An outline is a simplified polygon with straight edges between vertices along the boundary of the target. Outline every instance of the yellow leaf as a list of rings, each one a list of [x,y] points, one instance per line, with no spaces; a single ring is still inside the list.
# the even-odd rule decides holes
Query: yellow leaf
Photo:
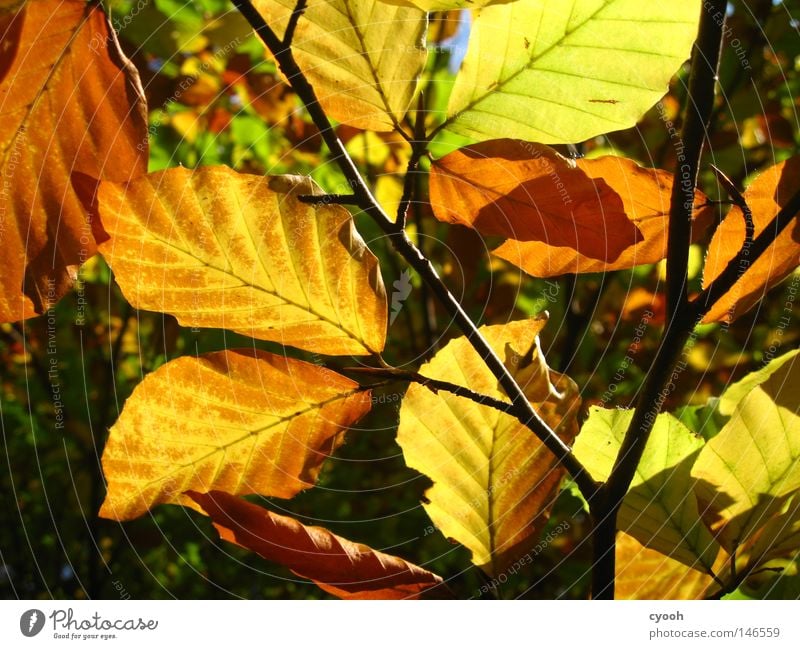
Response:
[[[402,403],[397,437],[407,464],[430,477],[435,484],[426,492],[425,510],[442,533],[462,543],[473,553],[472,561],[490,575],[497,575],[528,548],[545,524],[564,472],[538,438],[515,418],[467,399],[443,392],[436,394],[419,385],[411,385]],[[538,344],[538,335],[547,319],[542,318],[484,327],[480,330],[495,351],[501,355],[537,411],[565,442],[570,443],[577,432],[576,417],[580,401],[576,384],[568,377],[548,369]],[[507,400],[495,378],[465,338],[461,337],[452,341],[420,369],[422,375],[463,385],[480,393]]]
[[[265,177],[241,174],[224,167],[206,167],[192,171],[181,167],[157,172],[125,184],[102,183],[99,193],[99,212],[106,235],[98,234],[99,248],[113,270],[127,300],[138,308],[171,313],[185,326],[226,328],[257,338],[331,355],[366,354],[383,350],[387,317],[386,295],[376,259],[355,230],[350,213],[341,206],[331,205],[315,207],[301,202],[297,197],[320,192],[311,179],[293,176]]]
[[[715,581],[706,571],[686,567],[683,563],[642,545],[634,538],[624,533],[617,535],[616,550],[616,562],[615,595],[616,599],[635,600],[687,600],[702,599]]]
[[[734,410],[730,419],[717,435],[707,442],[692,470],[692,476],[696,479],[695,492],[706,523],[729,552],[748,541],[749,537],[776,517],[791,510],[790,502],[800,488],[800,422],[799,407],[800,364],[796,356],[783,364],[741,399]]]
[[[186,503],[182,495],[186,490],[222,490],[234,494],[260,494],[288,499],[314,484],[322,463],[342,441],[342,432],[371,409],[370,392],[359,391],[357,384],[331,371],[309,363],[261,351],[236,350],[175,359],[146,377],[133,392],[112,430],[101,461],[109,489],[99,515],[120,521],[135,518],[159,503]]]
[[[392,6],[375,0],[334,0],[326,2],[311,2],[298,22],[292,44],[295,59],[315,90],[321,106],[334,119],[359,128],[377,131],[392,130],[400,123],[412,102],[427,55],[424,39],[427,27],[426,13],[414,8]],[[272,28],[281,36],[296,4],[296,0],[254,0],[253,5]]]
[[[621,530],[630,534],[646,546],[691,567],[703,567],[710,570],[721,549],[702,522],[692,490],[691,468],[704,441],[690,432],[679,420],[666,412],[657,417],[632,483],[619,512],[618,525]],[[612,410],[593,407],[577,438],[574,448],[575,454],[597,481],[604,481],[608,478],[633,414],[633,410]]]
[[[516,0],[380,0],[389,4],[404,6],[413,6],[428,12],[443,11],[447,11],[457,9],[475,9],[494,4],[502,4],[515,1]]]
[[[40,314],[58,301],[71,287],[79,266],[97,251],[85,209],[71,185],[70,176],[75,170],[101,179],[124,180],[147,172],[147,123],[144,97],[137,71],[124,56],[100,6],[80,0],[29,0],[14,14],[4,13],[17,2],[0,8],[0,230],[0,248],[3,252],[3,271],[0,275],[0,321],[14,321]]]
[[[380,599],[388,600],[429,598],[445,595],[441,577],[396,556],[377,551],[365,545],[352,542],[321,527],[303,525],[294,518],[280,515],[220,491],[206,494],[190,492],[188,494],[211,518],[222,539],[255,552],[266,559],[284,565],[300,576],[313,580],[320,588],[340,598],[349,600]]]

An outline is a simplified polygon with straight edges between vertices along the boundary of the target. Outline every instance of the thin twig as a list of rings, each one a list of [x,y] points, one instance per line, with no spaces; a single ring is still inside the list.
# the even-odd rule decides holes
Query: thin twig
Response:
[[[669,392],[668,386],[672,384],[673,370],[695,324],[694,320],[687,316],[688,258],[697,173],[708,123],[714,106],[714,90],[722,40],[724,21],[716,18],[725,15],[726,0],[711,0],[702,6],[697,40],[693,48],[686,114],[681,134],[684,150],[677,158],[673,178],[669,223],[667,261],[667,322],[655,357],[646,376],[644,385],[608,480],[594,501],[589,501],[594,526],[593,535],[594,564],[592,578],[592,594],[594,598],[613,599],[616,564],[615,557],[617,516],[623,499],[629,488],[658,414]]]
[[[359,206],[389,237],[395,249],[420,276],[444,307],[470,343],[496,377],[510,399],[517,415],[554,455],[571,476],[588,499],[597,491],[597,485],[566,443],[560,439],[529,403],[521,389],[502,361],[478,330],[474,323],[444,284],[429,260],[421,254],[402,228],[391,220],[373,196],[360,173],[337,136],[311,85],[297,64],[291,51],[284,48],[282,42],[248,0],[232,0],[271,52],[295,93],[302,101],[345,178],[359,199]]]
[[[713,164],[710,166],[718,181],[723,187],[734,204],[739,207],[742,212],[745,225],[745,240],[742,249],[749,249],[752,245],[755,234],[755,228],[751,209],[747,203],[745,198],[728,176]]]
[[[347,371],[379,376],[386,376],[398,381],[417,383],[429,389],[435,394],[441,391],[448,392],[461,397],[469,399],[478,404],[490,407],[517,418],[517,411],[510,402],[503,401],[492,396],[480,393],[460,385],[449,382],[428,377],[416,372],[393,368],[352,367],[342,368]],[[527,426],[525,421],[520,422]]]
[[[307,0],[298,0],[289,20],[283,39],[283,44],[286,49],[290,48],[292,43],[295,31],[300,18],[306,9]]]

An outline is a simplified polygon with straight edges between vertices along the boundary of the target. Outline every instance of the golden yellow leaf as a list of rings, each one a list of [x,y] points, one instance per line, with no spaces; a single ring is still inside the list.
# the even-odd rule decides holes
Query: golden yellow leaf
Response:
[[[182,495],[186,490],[223,490],[233,494],[258,494],[289,498],[314,484],[322,463],[342,441],[342,432],[371,408],[370,393],[343,376],[316,365],[262,351],[238,350],[174,359],[146,377],[134,391],[112,429],[101,461],[109,489],[99,515],[117,520],[133,519],[159,503],[186,503]]]
[[[299,66],[312,85],[324,110],[334,119],[359,128],[380,131],[392,130],[398,125],[411,105],[426,58],[425,37],[427,22],[426,14],[415,8],[393,6],[376,0],[332,0],[325,2],[310,2],[298,24],[292,43],[292,51]],[[252,4],[278,34],[282,36],[296,4],[296,0],[254,0]]]
[[[195,170],[176,168],[154,173],[126,184],[102,183],[99,192],[99,214],[106,234],[98,234],[99,249],[112,268],[126,298],[138,308],[171,313],[185,326],[226,328],[257,338],[331,355],[364,354],[381,351],[385,341],[387,314],[386,296],[377,261],[355,230],[350,212],[338,205],[312,206],[301,202],[297,197],[320,192],[311,179],[294,176],[265,177],[238,173],[225,167],[206,167]]]
[[[702,322],[731,322],[753,307],[766,295],[767,291],[787,277],[800,263],[800,221],[796,215],[793,220],[757,260],[745,258],[741,268],[743,272],[736,284],[713,306]],[[795,156],[764,171],[747,189],[743,195],[752,213],[754,228],[754,238],[759,236],[780,210],[800,188],[800,156]],[[745,222],[741,208],[734,206],[715,232],[709,247],[703,277],[703,288],[707,286],[724,271],[728,264],[739,252],[745,241]]]
[[[138,74],[122,52],[100,6],[79,0],[28,0],[17,13],[0,15],[0,214],[0,242],[4,263],[0,281],[0,321],[15,321],[44,312],[70,289],[79,266],[97,251],[85,210],[71,185],[70,176],[75,170],[97,178],[123,180],[147,173],[147,125],[143,93]]]
[[[472,552],[472,561],[490,575],[496,575],[526,551],[545,524],[564,472],[550,453],[533,433],[514,418],[497,410],[445,392],[433,393],[421,385],[411,385],[402,402],[397,440],[402,449],[407,464],[431,478],[435,484],[426,492],[425,510],[442,533],[460,542]],[[480,328],[495,352],[501,355],[537,411],[565,442],[570,443],[577,432],[576,417],[580,401],[577,387],[570,378],[548,369],[538,344],[538,335],[547,319],[540,318]],[[428,377],[458,383],[483,394],[507,400],[496,379],[466,339],[462,337],[450,342],[420,369],[420,373]]]
[[[685,600],[702,599],[714,582],[712,576],[700,566],[694,569],[653,549],[646,548],[631,536],[624,533],[618,533],[616,545],[616,562],[615,595],[616,599],[637,600]]]
[[[605,261],[593,258],[569,247],[559,247],[540,241],[519,241],[510,238],[492,252],[536,277],[551,277],[569,273],[589,273],[625,269],[644,264],[656,263],[666,257],[669,206],[673,175],[661,169],[643,168],[631,160],[614,156],[604,156],[596,159],[582,159],[575,161],[576,167],[595,183],[602,195],[613,195],[613,203],[631,220],[641,233],[641,240],[627,247],[613,260]],[[695,194],[695,210],[693,218],[692,237],[695,241],[702,236],[713,218],[713,209],[706,206],[708,198],[698,190]],[[568,184],[564,189],[568,198],[570,190]],[[602,221],[602,213],[598,211],[597,218]],[[589,204],[598,202],[597,196]]]
[[[445,595],[441,577],[396,556],[386,554],[359,543],[355,543],[317,526],[305,526],[293,518],[276,514],[268,510],[222,492],[203,494],[189,491],[188,495],[210,516],[221,538],[255,552],[264,558],[284,565],[300,576],[313,580],[320,588],[342,599],[364,600],[382,599],[386,600],[430,598]]]

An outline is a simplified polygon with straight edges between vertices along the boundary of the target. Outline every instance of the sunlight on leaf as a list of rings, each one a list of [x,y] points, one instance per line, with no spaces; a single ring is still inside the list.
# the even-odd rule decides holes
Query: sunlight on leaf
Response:
[[[182,493],[188,490],[224,490],[233,494],[257,494],[288,498],[313,485],[323,462],[343,440],[341,433],[371,409],[370,392],[360,391],[357,384],[333,371],[305,362],[260,351],[242,350],[212,353],[170,361],[146,377],[129,398],[111,432],[101,460],[109,490],[99,515],[120,521],[135,518],[159,503],[184,503]]]
[[[411,385],[402,403],[397,439],[407,464],[428,476],[435,483],[426,493],[425,510],[443,534],[460,542],[472,552],[472,561],[489,575],[496,575],[522,554],[544,527],[557,493],[564,471],[536,436],[516,419],[487,406],[441,391],[435,394],[421,385]],[[580,402],[577,387],[570,378],[548,369],[538,343],[538,334],[547,322],[543,316],[535,319],[481,328],[481,332],[510,369],[537,411],[565,442],[570,443],[577,431],[576,417]],[[497,380],[465,338],[454,339],[419,370],[422,375],[464,385],[480,393],[508,400],[497,384]]]
[[[380,131],[392,130],[402,119],[409,108],[416,93],[417,82],[427,57],[425,42],[427,19],[424,13],[415,8],[399,7],[372,0],[335,0],[327,2],[310,2],[297,26],[291,48],[299,66],[312,85],[324,110],[334,119],[359,128]],[[253,0],[253,4],[270,26],[282,36],[297,0]]]
[[[704,443],[669,413],[662,413],[657,417],[632,483],[620,510],[618,524],[620,529],[631,535],[646,546],[691,567],[712,568],[721,548],[702,523],[692,489],[691,467]],[[612,410],[593,407],[573,447],[576,455],[597,481],[605,481],[608,477],[633,414],[633,410]]]
[[[99,249],[112,268],[126,298],[137,308],[170,313],[186,326],[225,328],[258,338],[331,355],[366,354],[383,350],[388,312],[386,296],[377,261],[358,234],[348,211],[337,204],[315,207],[301,202],[297,196],[316,194],[321,190],[308,178],[296,176],[264,177],[238,173],[224,167],[206,167],[195,170],[176,168],[154,173],[127,184],[102,183],[99,193],[99,213],[105,233],[98,234]]]
[[[692,476],[696,481],[695,490],[704,520],[727,550],[732,551],[773,518],[788,511],[789,502],[800,487],[800,401],[797,388],[800,383],[800,363],[795,355],[745,395],[736,406],[727,424],[705,446],[692,470]]]
[[[668,82],[688,56],[696,34],[701,7],[700,0],[675,0],[667,4],[638,2],[634,0],[520,0],[514,3],[486,7],[476,13],[467,53],[449,100],[446,133],[470,142],[505,137],[545,143],[579,142],[600,134],[631,127],[667,92]]]
[[[767,291],[790,275],[800,264],[800,219],[795,215],[793,220],[755,262],[745,259],[742,265],[743,274],[738,281],[712,308],[702,322],[729,322],[736,319],[757,304],[765,295]],[[751,211],[755,229],[754,238],[760,235],[782,207],[800,188],[800,156],[795,156],[764,171],[747,189],[743,195]],[[715,232],[708,249],[702,287],[707,287],[726,267],[742,248],[745,241],[745,222],[741,208],[734,206]]]
[[[138,73],[123,54],[102,10],[81,0],[30,0],[15,14],[0,13],[0,175],[11,190],[4,189],[0,195],[0,247],[3,252],[3,272],[0,276],[0,321],[14,321],[43,313],[71,288],[79,266],[97,251],[86,212],[70,184],[70,174],[76,170],[100,179],[125,180],[147,172],[147,124],[144,98]]]
[[[382,553],[362,544],[352,542],[318,526],[306,526],[293,518],[277,514],[226,493],[218,492],[203,494],[190,491],[188,495],[210,516],[222,539],[255,552],[265,559],[284,565],[299,576],[313,580],[321,589],[340,598],[357,600],[372,599],[414,599],[444,596],[441,577],[398,557]]]

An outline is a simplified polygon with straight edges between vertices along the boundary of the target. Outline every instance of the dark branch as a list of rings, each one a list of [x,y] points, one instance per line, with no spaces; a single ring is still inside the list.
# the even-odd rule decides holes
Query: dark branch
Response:
[[[755,233],[755,228],[751,210],[742,194],[735,185],[719,168],[712,164],[710,167],[716,176],[718,181],[726,191],[733,203],[741,209],[745,225],[745,239],[741,252],[748,249],[752,246]]]
[[[595,493],[597,485],[572,452],[571,448],[561,440],[533,408],[510,373],[457,300],[449,291],[428,259],[424,257],[402,229],[390,219],[373,196],[357,168],[334,131],[326,114],[319,104],[314,90],[297,64],[293,56],[248,0],[232,0],[271,52],[294,91],[302,101],[348,183],[359,200],[359,207],[375,221],[388,236],[395,249],[420,276],[444,307],[495,376],[511,400],[517,417],[529,428],[556,457],[569,473],[587,498]]]
[[[316,206],[329,204],[350,205],[359,205],[359,200],[355,195],[349,194],[322,194],[320,195],[301,195],[297,197],[300,202]]]
[[[298,0],[296,5],[290,17],[283,39],[283,44],[286,49],[290,48],[292,43],[295,31],[299,20],[306,8],[307,0]]]
[[[709,0],[701,10],[698,36],[693,47],[686,113],[681,136],[685,151],[677,159],[674,171],[670,210],[667,261],[667,322],[655,357],[649,369],[629,427],[625,434],[613,468],[608,480],[594,501],[589,501],[594,525],[593,542],[594,559],[592,592],[594,598],[614,599],[616,523],[619,508],[634,476],[656,418],[676,379],[673,372],[696,321],[687,315],[688,258],[697,175],[703,145],[714,103],[714,90],[723,32],[724,21],[717,21],[717,16],[725,16],[726,0]]]

